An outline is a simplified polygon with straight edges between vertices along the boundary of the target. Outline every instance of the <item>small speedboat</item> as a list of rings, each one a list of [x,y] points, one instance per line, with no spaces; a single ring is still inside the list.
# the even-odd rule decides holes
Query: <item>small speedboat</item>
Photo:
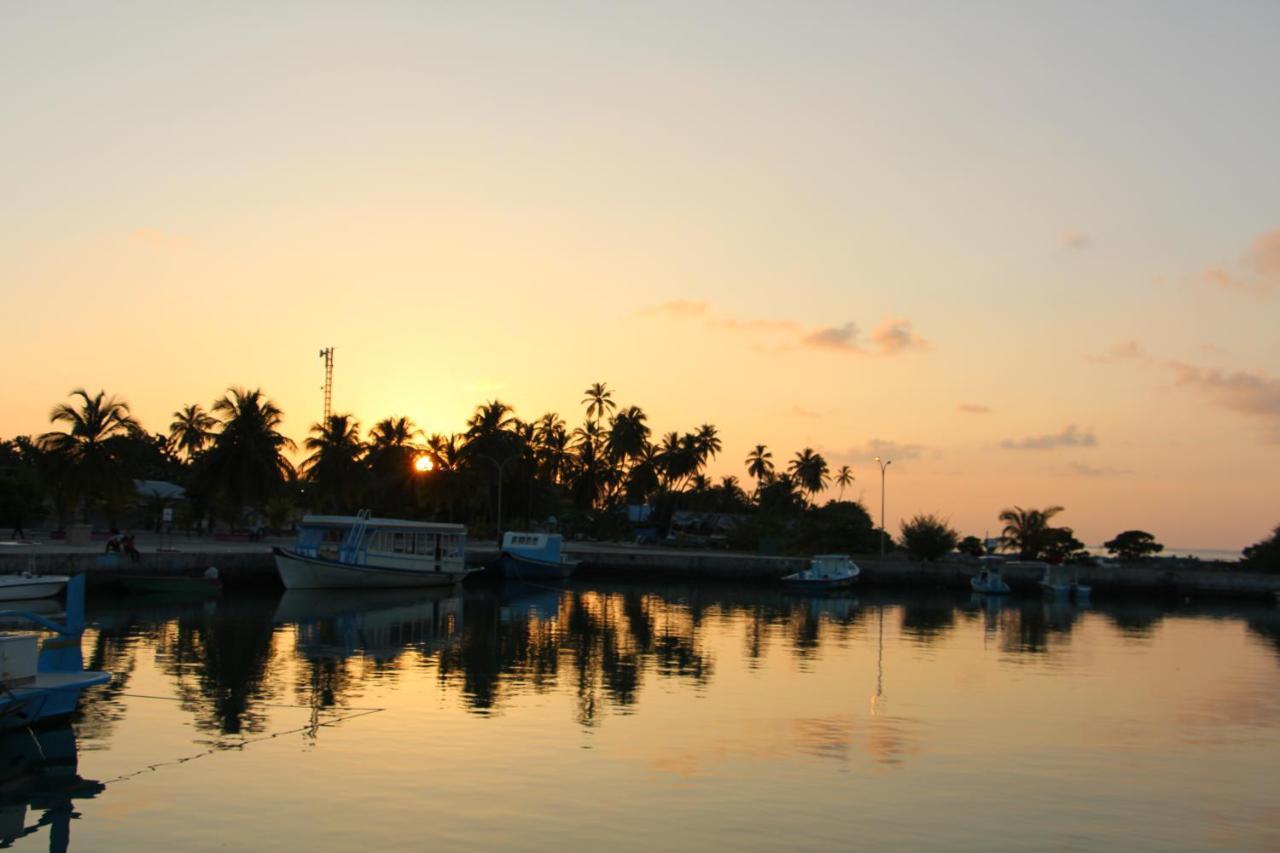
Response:
[[[503,537],[499,563],[503,576],[514,579],[561,579],[569,577],[580,563],[561,554],[562,538],[559,534],[512,532],[506,532]]]
[[[976,592],[991,595],[1007,594],[1011,592],[1009,585],[1002,579],[999,568],[989,567],[984,567],[979,574],[970,578],[971,589]]]
[[[845,554],[815,555],[810,561],[808,568],[782,578],[783,583],[790,589],[819,590],[840,589],[852,586],[856,581],[860,573],[859,567]]]
[[[59,575],[38,575],[27,571],[19,574],[7,575],[0,575],[0,600],[28,600],[53,597],[61,593],[69,580],[69,576]]]
[[[1038,583],[1043,593],[1047,597],[1058,599],[1066,599],[1072,596],[1073,586],[1072,580],[1066,575],[1066,567],[1059,565],[1045,564],[1042,576]]]

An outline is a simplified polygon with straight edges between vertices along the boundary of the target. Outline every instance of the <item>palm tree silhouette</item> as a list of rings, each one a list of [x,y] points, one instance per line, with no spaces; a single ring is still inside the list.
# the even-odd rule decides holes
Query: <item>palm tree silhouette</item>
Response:
[[[311,427],[311,436],[306,439],[304,447],[312,453],[303,463],[302,470],[315,487],[316,505],[325,510],[350,510],[355,509],[362,491],[360,459],[365,449],[360,437],[360,424],[350,414],[332,414],[326,421],[314,423]]]
[[[840,487],[839,496],[839,500],[843,502],[843,493],[845,488],[853,482],[855,478],[851,469],[848,465],[842,465],[838,471],[833,481]]]
[[[612,399],[612,392],[607,389],[606,383],[595,382],[585,390],[586,397],[581,402],[587,404],[586,412],[589,419],[601,420],[608,411],[616,410],[616,405]]]
[[[118,452],[112,441],[126,436],[139,429],[131,415],[127,403],[100,391],[91,397],[83,387],[72,391],[69,396],[80,399],[79,405],[59,404],[50,413],[50,423],[65,422],[71,426],[68,432],[49,431],[40,437],[41,445],[65,462],[65,477],[72,493],[80,499],[83,521],[89,521],[89,507],[95,499],[108,496],[121,497],[132,488],[131,480],[124,468],[118,464]]]
[[[200,470],[200,478],[207,492],[217,496],[224,516],[233,524],[239,522],[245,509],[262,510],[270,498],[279,493],[287,479],[293,474],[293,468],[283,451],[295,449],[294,443],[280,432],[283,416],[281,410],[258,389],[229,388],[228,393],[214,403],[211,411],[221,418],[221,427],[206,455]]]
[[[762,444],[757,444],[745,460],[748,474],[757,481],[757,493],[763,483],[773,478],[774,466],[772,460],[772,453]]]
[[[1037,559],[1054,538],[1054,528],[1050,527],[1049,522],[1054,516],[1063,511],[1063,506],[1051,506],[1042,510],[1032,509],[1026,510],[1017,505],[1004,509],[999,515],[999,519],[1005,523],[1001,539],[1004,546],[1018,551],[1021,559],[1033,560]]]
[[[189,462],[197,455],[212,441],[214,428],[219,424],[217,420],[198,403],[183,407],[172,414],[173,419],[169,428],[169,440],[172,447],[183,454]]]
[[[812,497],[825,489],[829,483],[828,472],[828,465],[824,458],[810,448],[805,448],[795,456],[788,466],[788,470],[802,489]]]

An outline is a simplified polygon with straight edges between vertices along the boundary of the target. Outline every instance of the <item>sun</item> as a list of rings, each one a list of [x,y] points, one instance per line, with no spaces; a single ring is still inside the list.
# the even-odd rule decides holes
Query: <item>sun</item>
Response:
[[[423,455],[418,457],[414,460],[413,465],[414,469],[418,472],[427,472],[433,469],[434,465],[430,457]]]

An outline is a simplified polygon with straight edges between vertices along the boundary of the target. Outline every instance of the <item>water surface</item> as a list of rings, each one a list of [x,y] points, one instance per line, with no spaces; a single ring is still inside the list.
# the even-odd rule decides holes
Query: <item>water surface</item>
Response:
[[[1098,601],[1092,608],[938,595],[813,598],[722,586],[523,586],[444,594],[292,592],[189,603],[91,597],[85,663],[117,674],[112,684],[86,692],[74,725],[40,733],[44,764],[26,732],[0,743],[12,776],[0,801],[0,834],[18,849],[522,849],[890,848],[894,849],[1280,848],[1280,610],[1266,607],[1151,606]]]

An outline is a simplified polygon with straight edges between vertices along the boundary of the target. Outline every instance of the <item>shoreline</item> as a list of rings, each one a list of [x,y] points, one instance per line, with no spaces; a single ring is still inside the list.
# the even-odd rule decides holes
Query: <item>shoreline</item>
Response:
[[[292,539],[276,538],[246,543],[175,536],[171,548],[150,545],[140,548],[141,560],[135,564],[121,554],[104,554],[99,544],[80,546],[35,544],[0,547],[0,573],[31,571],[44,574],[87,574],[90,586],[101,587],[126,574],[195,575],[214,565],[228,586],[280,586],[271,551],[272,546],[292,544]],[[578,573],[583,578],[634,582],[652,579],[679,579],[774,584],[784,575],[806,567],[807,558],[619,544],[574,542],[565,544],[565,552],[583,561]],[[1180,565],[1117,564],[1078,567],[1079,580],[1103,595],[1234,598],[1275,601],[1280,592],[1280,575]],[[917,563],[903,559],[853,555],[861,570],[860,586],[968,589],[968,580],[978,569],[963,563]],[[1038,591],[1039,566],[1012,564],[1002,566],[1002,575],[1015,592]],[[476,566],[486,566],[498,556],[496,542],[474,541],[467,546],[467,563]]]

